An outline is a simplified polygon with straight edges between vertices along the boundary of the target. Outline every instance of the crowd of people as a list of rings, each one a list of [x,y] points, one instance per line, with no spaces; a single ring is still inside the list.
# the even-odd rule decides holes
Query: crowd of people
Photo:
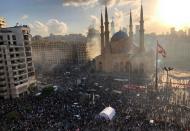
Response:
[[[12,131],[80,131],[163,131],[161,130],[181,131],[190,130],[190,125],[187,123],[190,122],[190,111],[185,111],[181,113],[182,108],[175,107],[168,104],[157,99],[153,100],[149,100],[148,97],[147,92],[133,90],[123,91],[120,93],[113,90],[117,90],[120,91],[124,82],[115,81],[113,77],[104,75],[99,75],[92,73],[84,68],[73,67],[66,70],[59,71],[55,74],[47,75],[41,77],[40,81],[46,84],[55,84],[58,86],[58,90],[48,95],[43,95],[37,96],[33,93],[16,99],[8,100],[0,100],[0,130],[5,131],[9,130]],[[112,106],[116,110],[116,114],[112,121],[107,119],[98,117],[100,112],[106,107]],[[188,116],[186,120],[186,124],[181,124],[184,122],[179,122],[178,118],[184,116]],[[80,83],[76,81],[80,79]],[[173,116],[170,117],[171,113]]]

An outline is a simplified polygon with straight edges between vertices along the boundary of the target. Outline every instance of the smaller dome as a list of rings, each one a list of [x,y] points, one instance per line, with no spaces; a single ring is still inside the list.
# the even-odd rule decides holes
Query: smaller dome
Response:
[[[120,31],[116,33],[112,36],[111,41],[116,41],[127,38],[128,37],[127,33],[123,32],[124,31]]]

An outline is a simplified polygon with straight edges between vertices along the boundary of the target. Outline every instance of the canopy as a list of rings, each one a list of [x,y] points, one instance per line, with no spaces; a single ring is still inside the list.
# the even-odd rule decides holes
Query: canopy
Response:
[[[107,120],[112,120],[116,113],[114,108],[110,107],[106,107],[103,111],[101,111],[99,115]]]

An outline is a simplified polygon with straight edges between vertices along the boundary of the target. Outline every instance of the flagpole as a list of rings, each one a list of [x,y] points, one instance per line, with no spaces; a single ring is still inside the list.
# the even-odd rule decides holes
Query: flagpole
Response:
[[[155,89],[157,92],[158,86],[158,41],[157,39],[156,50],[156,71],[155,75],[156,73],[155,80]]]

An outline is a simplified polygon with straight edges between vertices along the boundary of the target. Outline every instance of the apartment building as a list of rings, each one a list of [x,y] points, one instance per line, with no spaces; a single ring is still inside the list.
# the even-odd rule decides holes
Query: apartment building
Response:
[[[23,94],[28,92],[28,90],[30,86],[35,84],[36,83],[34,66],[32,60],[31,38],[30,29],[28,26],[24,25],[22,26],[18,26],[6,28],[0,28],[0,97],[7,98],[13,98],[18,97]]]

